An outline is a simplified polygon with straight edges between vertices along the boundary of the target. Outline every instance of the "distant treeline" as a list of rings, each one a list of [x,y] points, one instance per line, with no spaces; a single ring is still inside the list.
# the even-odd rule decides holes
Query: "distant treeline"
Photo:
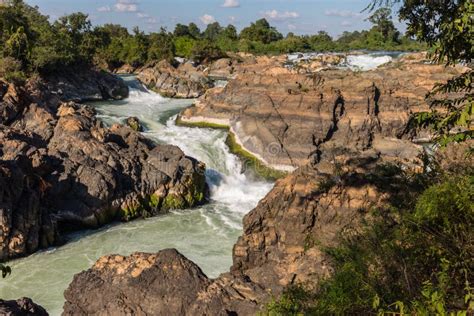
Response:
[[[391,13],[389,9],[380,9],[368,19],[374,26],[368,31],[344,32],[341,37],[335,40],[325,32],[320,32],[315,35],[298,36],[290,33],[285,37],[265,19],[261,19],[245,28],[239,33],[233,25],[223,26],[216,22],[208,25],[204,31],[192,22],[188,25],[177,24],[172,33],[163,28],[159,31],[146,34],[137,27],[131,33],[123,26],[111,24],[93,27],[86,14],[76,13],[62,17],[52,23],[34,7],[28,5],[21,0],[9,0],[0,6],[0,76],[20,79],[26,74],[33,72],[48,72],[72,65],[95,64],[111,68],[127,64],[134,66],[140,66],[152,61],[165,59],[171,61],[176,57],[190,58],[198,62],[210,61],[225,56],[226,52],[247,52],[257,54],[273,54],[312,51],[344,51],[358,49],[381,50],[415,50],[424,49],[423,45],[400,34],[391,20]]]

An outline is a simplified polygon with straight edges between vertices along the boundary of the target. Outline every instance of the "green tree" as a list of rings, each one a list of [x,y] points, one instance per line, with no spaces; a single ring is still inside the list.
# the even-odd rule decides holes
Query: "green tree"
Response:
[[[4,48],[4,56],[12,57],[21,61],[25,65],[27,64],[29,55],[29,45],[28,36],[26,35],[24,27],[20,26],[10,37],[5,43]]]
[[[173,34],[175,37],[186,36],[191,36],[189,29],[189,27],[185,25],[179,23],[177,24],[176,25]]]
[[[174,39],[175,50],[176,52],[176,56],[187,58],[191,58],[193,48],[196,42],[196,40],[188,36],[182,36]]]
[[[240,34],[240,38],[252,41],[263,42],[261,43],[267,44],[279,40],[283,38],[282,34],[278,32],[275,28],[270,25],[266,19],[260,19],[250,25],[250,26],[243,29]]]
[[[214,22],[207,25],[206,29],[203,33],[202,35],[204,39],[211,41],[213,41],[217,40],[217,39],[223,31],[223,29],[218,22]]]
[[[197,41],[193,47],[191,56],[193,60],[199,63],[205,63],[213,61],[227,56],[215,43],[205,40],[201,41]]]
[[[237,30],[234,25],[229,24],[226,28],[223,29],[220,35],[225,38],[234,41],[238,39],[238,35]]]
[[[334,45],[332,37],[326,32],[325,31],[321,31],[314,35],[313,35],[308,38],[308,42],[311,47],[312,50],[317,51],[325,51],[332,50],[334,49]]]
[[[150,34],[149,41],[150,39],[150,47],[148,51],[148,61],[155,61],[166,60],[170,62],[173,62],[176,52],[175,43],[174,43],[172,34],[169,34],[165,29],[161,29],[160,33],[156,33]]]
[[[378,31],[382,34],[384,42],[391,41],[398,42],[399,33],[396,29],[392,21],[392,12],[390,8],[384,8],[380,8],[375,11],[367,20],[374,24],[377,31]]]
[[[201,37],[201,31],[198,26],[194,23],[190,23],[188,26],[188,28],[190,36],[194,38],[195,39],[197,39]]]

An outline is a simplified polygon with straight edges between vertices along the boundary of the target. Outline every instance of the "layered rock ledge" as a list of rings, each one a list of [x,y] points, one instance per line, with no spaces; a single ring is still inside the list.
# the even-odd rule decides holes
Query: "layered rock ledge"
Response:
[[[128,89],[121,79],[101,72],[86,71],[63,78],[63,73],[58,76],[31,80],[22,88],[0,80],[0,261],[30,254],[38,249],[62,243],[61,232],[67,229],[95,228],[115,220],[129,220],[139,217],[160,214],[172,209],[191,207],[205,202],[207,194],[204,172],[204,164],[184,154],[178,147],[155,144],[130,128],[118,125],[107,128],[96,118],[94,109],[73,101],[107,98],[119,99],[128,96]]]
[[[427,135],[410,133],[407,128],[411,114],[429,109],[424,96],[438,82],[445,81],[464,71],[463,67],[448,68],[438,65],[429,65],[406,58],[372,71],[358,72],[347,70],[328,70],[302,73],[297,69],[285,68],[277,58],[263,60],[250,65],[242,64],[237,72],[237,76],[224,87],[210,89],[190,108],[181,113],[180,121],[189,125],[195,124],[216,123],[228,125],[238,143],[247,151],[274,169],[286,171],[305,165],[317,154],[319,158],[329,160],[339,152],[357,152],[370,150],[379,154],[409,161],[419,153],[420,147],[413,144],[413,140]]]

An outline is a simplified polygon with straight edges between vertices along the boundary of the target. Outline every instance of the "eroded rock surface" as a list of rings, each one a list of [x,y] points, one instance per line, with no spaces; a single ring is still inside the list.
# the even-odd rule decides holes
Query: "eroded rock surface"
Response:
[[[95,111],[90,107],[72,102],[78,96],[87,95],[87,99],[97,90],[105,93],[95,97],[110,98],[125,97],[121,92],[123,81],[107,74],[104,78],[83,84],[80,80],[76,90],[73,79],[64,84],[68,90],[58,87],[56,82],[64,82],[59,77],[52,81],[44,78],[29,81],[25,87],[19,87],[0,81],[2,95],[0,105],[0,260],[26,255],[38,250],[61,242],[60,234],[62,230],[77,229],[84,227],[95,228],[115,220],[130,220],[137,217],[155,215],[172,209],[189,207],[205,202],[207,192],[203,164],[185,155],[177,146],[156,145],[128,127],[117,125],[107,128],[95,116]]]
[[[208,89],[212,86],[212,81],[203,73],[202,65],[201,68],[194,67],[191,63],[180,64],[178,68],[176,68],[164,60],[158,63],[146,66],[138,72],[137,78],[149,88],[167,97],[184,98],[196,98],[202,95]]]
[[[392,64],[373,71],[363,72],[354,72],[347,70],[329,70],[308,74],[300,74],[296,71],[282,67],[276,67],[274,62],[260,63],[267,66],[261,71],[251,71],[251,65],[246,71],[242,71],[223,88],[211,89],[197,101],[195,106],[184,111],[180,119],[185,122],[212,121],[226,122],[246,149],[277,169],[296,168],[307,164],[316,152],[323,159],[330,159],[341,152],[354,153],[368,150],[408,162],[416,156],[420,149],[410,141],[417,136],[407,131],[408,122],[412,113],[428,109],[425,96],[435,83],[445,81],[465,70],[461,67],[453,68],[422,63]]]

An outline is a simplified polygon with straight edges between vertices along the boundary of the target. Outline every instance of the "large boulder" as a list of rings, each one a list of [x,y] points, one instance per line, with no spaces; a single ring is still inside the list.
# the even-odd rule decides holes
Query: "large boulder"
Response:
[[[129,90],[124,81],[116,76],[104,71],[87,68],[69,69],[69,68],[61,71],[57,71],[45,76],[44,79],[50,92],[60,97],[62,101],[73,101],[77,102],[96,101],[107,99],[111,99],[120,100],[128,97]]]
[[[196,98],[202,95],[208,89],[212,87],[212,82],[203,72],[201,68],[195,67],[190,63],[181,64],[176,68],[164,60],[159,63],[148,65],[139,71],[137,78],[149,88],[167,97],[184,98]]]
[[[100,258],[92,268],[76,275],[65,293],[66,300],[63,315],[217,315],[252,314],[258,307],[254,298],[265,294],[262,289],[251,283],[248,279],[235,277],[227,274],[216,280],[211,280],[202,272],[200,268],[173,249],[166,249],[155,254],[141,253],[136,253],[126,257],[115,255]]]

